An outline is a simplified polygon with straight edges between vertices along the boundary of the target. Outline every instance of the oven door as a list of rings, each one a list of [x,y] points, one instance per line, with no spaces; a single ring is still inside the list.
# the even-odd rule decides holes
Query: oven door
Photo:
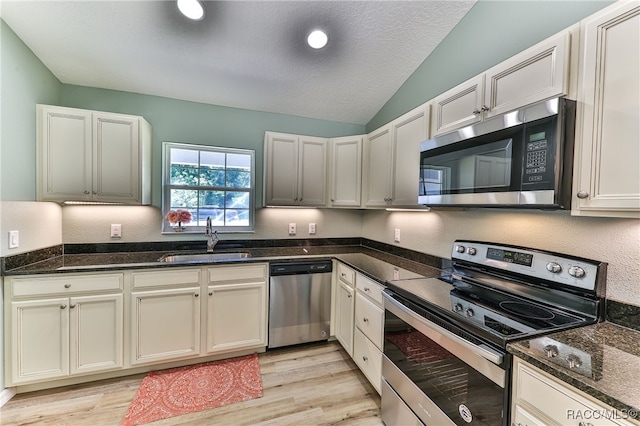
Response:
[[[383,379],[395,392],[382,392],[383,406],[394,406],[392,400],[400,398],[425,425],[508,425],[508,414],[509,400],[508,377],[510,360],[506,352],[487,346],[463,330],[438,318],[423,308],[387,289],[383,292],[385,311],[383,372]],[[394,423],[383,410],[382,415],[384,422],[390,424]]]

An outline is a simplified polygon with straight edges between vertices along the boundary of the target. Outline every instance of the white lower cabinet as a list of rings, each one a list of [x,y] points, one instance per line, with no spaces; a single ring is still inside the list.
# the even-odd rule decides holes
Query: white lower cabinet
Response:
[[[339,262],[336,262],[336,272],[335,291],[336,293],[334,307],[334,325],[333,327],[335,336],[349,356],[353,357],[353,322],[355,310],[355,291],[354,287],[356,274],[354,270]]]
[[[95,278],[104,286],[93,286],[96,291],[111,291],[112,287],[122,289],[122,274],[110,274],[101,276],[71,276],[66,280],[60,277],[10,278],[5,281],[7,335],[5,339],[6,385],[11,386],[65,378],[71,375],[117,370],[123,367],[123,296],[121,290],[112,294],[85,295],[73,288],[76,283],[81,287]]]
[[[268,264],[252,264],[245,267],[231,266],[209,267],[210,284],[208,284],[206,322],[207,326],[206,337],[207,353],[215,353],[246,349],[263,347],[267,346],[268,314]]]
[[[353,358],[379,394],[381,390],[382,353],[384,330],[384,311],[382,307],[382,292],[384,286],[357,272],[356,280],[355,324]]]
[[[167,289],[138,292],[132,292],[131,297],[131,364],[133,365],[198,356],[200,352],[200,287],[187,287],[189,288]]]
[[[624,419],[622,411],[613,408],[597,400],[518,358],[514,358],[511,420],[511,424],[518,426],[548,425],[577,426],[626,426],[640,424],[629,419]]]

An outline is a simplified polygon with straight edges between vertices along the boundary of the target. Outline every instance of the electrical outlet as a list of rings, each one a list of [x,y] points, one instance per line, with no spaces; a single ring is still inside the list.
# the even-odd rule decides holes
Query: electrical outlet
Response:
[[[309,223],[309,231],[308,231],[310,235],[312,235],[316,234],[316,224],[314,223]]]
[[[394,267],[393,270],[393,279],[395,280],[399,280],[400,278],[400,272],[398,268],[396,267]]]
[[[122,229],[121,224],[111,224],[111,235],[110,233],[111,238],[121,238],[122,236]]]
[[[19,232],[20,231],[17,230],[13,231],[9,231],[9,248],[18,248],[19,246]]]
[[[400,229],[398,228],[396,228],[394,234],[394,241],[396,242],[400,242]]]
[[[295,235],[296,233],[296,223],[289,223],[288,229],[289,231],[289,235]]]

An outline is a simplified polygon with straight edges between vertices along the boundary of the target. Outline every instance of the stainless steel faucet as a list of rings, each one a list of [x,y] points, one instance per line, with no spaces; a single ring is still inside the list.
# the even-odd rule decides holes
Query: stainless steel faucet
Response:
[[[217,230],[212,230],[212,226],[211,217],[208,215],[207,219],[205,235],[208,237],[207,242],[207,253],[212,253],[215,247],[219,240],[217,234]]]

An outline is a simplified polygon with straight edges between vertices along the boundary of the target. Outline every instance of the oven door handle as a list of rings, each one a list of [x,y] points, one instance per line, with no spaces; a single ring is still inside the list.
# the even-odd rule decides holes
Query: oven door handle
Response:
[[[410,325],[414,326],[418,325],[417,329],[430,337],[429,334],[435,335],[436,339],[431,339],[439,342],[444,337],[471,351],[472,353],[485,359],[497,365],[503,364],[504,355],[488,347],[478,346],[455,334],[425,319],[394,299],[389,295],[383,292],[385,308],[391,307],[390,311],[395,314],[402,313],[405,317],[408,316],[414,320]]]

